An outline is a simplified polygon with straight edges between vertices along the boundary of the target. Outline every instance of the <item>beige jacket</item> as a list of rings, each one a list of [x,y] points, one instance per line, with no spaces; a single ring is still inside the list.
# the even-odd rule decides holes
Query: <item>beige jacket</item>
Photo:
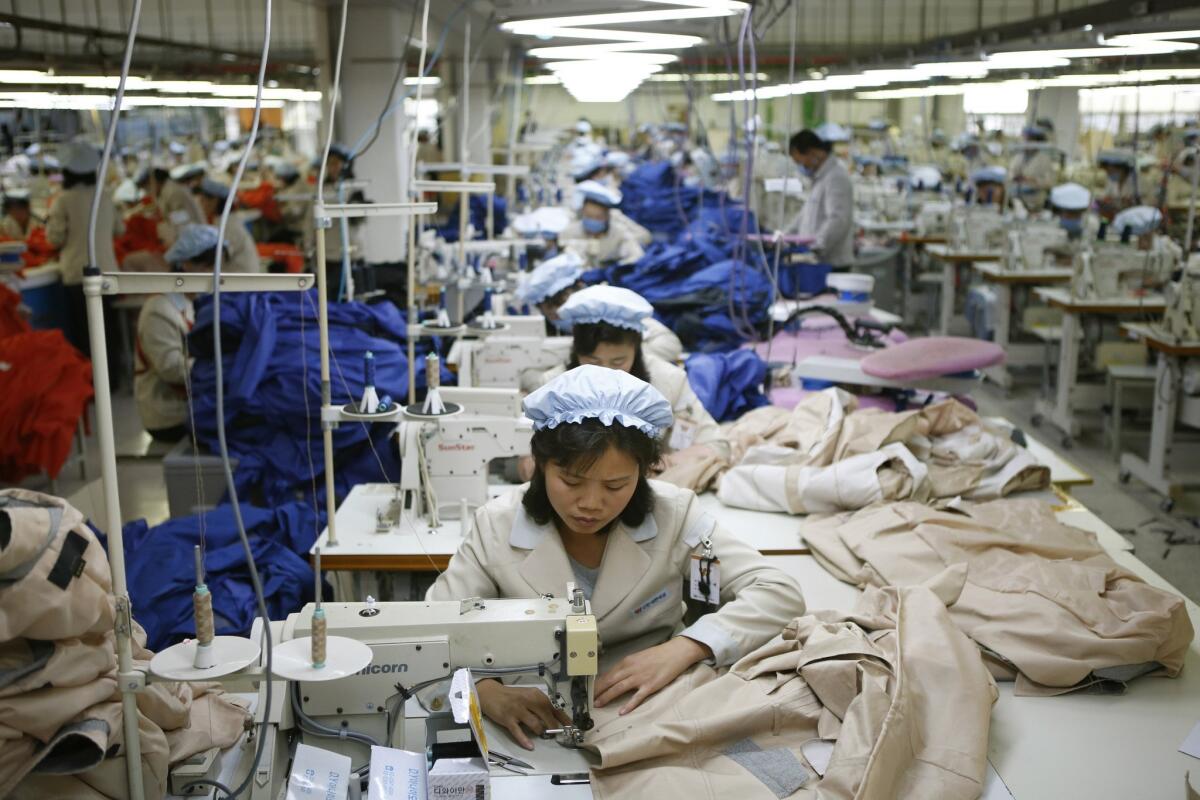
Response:
[[[255,242],[247,227],[244,216],[239,212],[233,212],[227,225],[225,239],[228,249],[228,257],[227,268],[229,272],[254,274],[264,272]]]
[[[626,227],[610,219],[608,230],[602,235],[593,237],[585,233],[579,220],[571,222],[558,238],[565,248],[574,251],[583,258],[589,265],[596,266],[614,263],[629,263],[639,260],[644,254],[643,246],[638,243],[636,234]]]
[[[953,586],[942,585],[866,591],[854,613],[822,611],[789,622],[782,635],[739,661],[729,673],[717,677],[711,669],[699,665],[622,718],[611,711],[621,704],[597,710],[597,725],[584,744],[600,755],[600,765],[591,771],[592,791],[600,800],[630,800],[655,797],[700,800],[895,800],[974,800],[981,794],[986,768],[990,709],[998,694],[973,644],[952,625],[944,603],[953,597]],[[834,745],[828,762],[816,756],[821,745]]]
[[[13,240],[24,241],[36,223],[30,220],[30,230],[22,230],[18,222],[12,216],[6,215],[0,218],[0,237]]]
[[[982,648],[989,667],[997,677],[1015,681],[1018,695],[1054,694],[1092,687],[1120,690],[1130,680],[1144,674],[1178,675],[1194,633],[1181,597],[1149,585],[1114,562],[1091,533],[1058,523],[1050,506],[1036,500],[1008,499],[979,504],[960,503],[955,511],[939,511],[914,503],[901,503],[807,522],[802,535],[816,557],[835,577],[860,586],[913,586],[951,569],[961,587],[949,610],[956,625]]]
[[[609,534],[591,604],[598,623],[603,649],[634,642],[643,647],[659,644],[680,633],[711,647],[717,667],[730,664],[776,635],[786,622],[805,610],[801,589],[788,575],[769,565],[759,553],[719,525],[698,507],[694,493],[652,480],[656,499],[653,513],[636,530],[619,523]],[[528,486],[521,486],[481,508],[457,553],[426,595],[427,600],[536,597],[545,593],[563,597],[567,583],[576,581],[561,540],[553,525],[536,525],[520,504]],[[689,579],[692,554],[699,554],[707,537],[720,563],[720,608],[683,630],[685,582]]]
[[[83,272],[88,260],[87,232],[94,187],[76,186],[59,193],[47,216],[46,235],[50,245],[59,249],[58,259],[63,284],[68,286],[82,284]],[[124,232],[123,219],[116,213],[110,194],[106,191],[102,193],[96,228],[96,251],[100,269],[109,273],[118,269],[112,238]]]
[[[207,224],[207,220],[195,197],[187,187],[173,180],[168,180],[163,184],[157,201],[161,218],[158,228],[159,238],[166,247],[170,247],[178,236],[179,230],[189,224]]]
[[[646,330],[643,335],[642,346],[644,354],[655,357],[671,364],[676,364],[681,360],[684,349],[680,340],[671,329],[653,317],[648,317],[643,321]]]
[[[610,209],[610,220],[612,224],[616,225],[630,234],[639,245],[644,248],[650,245],[653,239],[652,233],[646,228],[633,220],[618,209]]]
[[[134,386],[138,412],[144,427],[149,430],[165,429],[189,423],[185,388],[190,364],[186,352],[184,340],[194,323],[194,310],[191,300],[180,294],[150,296],[139,312],[135,353],[135,371]]]
[[[0,713],[0,798],[127,798],[121,701],[117,686],[111,577],[104,551],[79,512],[59,498],[24,490],[0,490],[0,509],[8,519],[8,538],[0,554]],[[154,683],[137,696],[143,782],[148,798],[165,795],[169,765],[207,749],[232,745],[242,733],[246,711],[213,684]],[[145,669],[153,654],[144,648],[145,634],[134,622],[134,667]]]
[[[883,501],[962,497],[987,500],[1020,491],[1045,488],[1049,483],[1049,470],[1011,440],[1009,432],[992,426],[954,399],[906,412],[857,411],[854,397],[839,389],[828,389],[806,398],[790,413],[769,407],[750,412],[728,429],[738,463],[721,477],[718,495],[724,504],[757,510],[805,514],[857,509]]]

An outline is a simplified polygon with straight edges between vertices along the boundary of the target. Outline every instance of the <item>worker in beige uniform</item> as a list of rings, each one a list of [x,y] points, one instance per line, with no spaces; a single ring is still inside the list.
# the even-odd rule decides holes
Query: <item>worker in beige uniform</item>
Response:
[[[353,161],[351,152],[341,144],[333,143],[330,148],[325,174],[325,183],[322,189],[324,202],[328,204],[355,202],[355,195],[361,198],[361,192],[346,192],[344,199],[338,199],[338,182],[353,179]],[[331,226],[325,230],[325,253],[327,270],[332,277],[330,284],[336,290],[338,283],[337,276],[341,273],[344,251],[341,219],[334,219]],[[310,214],[305,218],[303,244],[305,251],[313,253],[315,262],[316,230],[314,217]],[[358,230],[363,220],[353,218],[347,223],[350,234],[347,248],[351,260],[357,257],[358,245]]]
[[[188,379],[191,361],[187,352],[186,339],[195,321],[192,299],[186,294],[173,292],[149,297],[139,313],[137,328],[134,392],[138,410],[143,425],[155,441],[176,442],[186,435],[191,423],[188,402]],[[175,242],[166,252],[164,257],[174,272],[212,272],[215,265],[218,234],[216,227],[209,225],[187,225],[182,228]]]
[[[518,293],[519,298],[525,303],[536,308],[547,321],[547,335],[555,335],[561,333],[559,310],[574,293],[584,288],[581,278],[583,262],[574,252],[569,251],[544,261],[530,273]],[[642,320],[642,347],[645,352],[673,365],[682,358],[683,345],[673,331],[653,317],[652,308]],[[528,382],[528,376],[522,376],[522,388],[531,391],[545,381],[545,377],[539,374],[532,379],[533,385]]]
[[[228,259],[223,261],[223,271],[234,273],[259,273],[264,271],[258,253],[255,241],[249,231],[248,224],[242,212],[234,210],[230,215],[226,226],[225,237]],[[196,193],[197,200],[205,215],[207,224],[217,225],[229,194],[229,188],[220,182],[206,178],[200,184]]]
[[[1106,177],[1105,189],[1097,195],[1099,212],[1104,221],[1111,222],[1117,213],[1125,209],[1139,204],[1139,196],[1152,194],[1148,187],[1137,187],[1136,154],[1133,150],[1117,149],[1101,150],[1097,157],[1097,163],[1104,172]]]
[[[3,198],[3,217],[0,221],[0,237],[12,240],[25,241],[36,224],[30,208],[30,196],[28,191],[15,189],[6,191]]]
[[[168,170],[160,165],[152,165],[142,171],[135,182],[137,186],[147,192],[156,202],[160,218],[158,229],[159,240],[168,247],[174,242],[180,228],[189,224],[206,224],[206,219],[191,190],[204,178],[204,168],[200,165],[185,165]]]
[[[1059,165],[1049,139],[1052,131],[1043,124],[1027,126],[1023,131],[1024,142],[1020,152],[1012,157],[1008,171],[1015,195],[1029,211],[1040,211],[1045,207],[1049,191],[1059,183]]]
[[[636,261],[644,255],[643,247],[638,243],[638,234],[625,224],[614,224],[611,213],[621,202],[621,193],[595,181],[584,181],[576,186],[574,195],[579,217],[564,230],[561,239],[565,246],[575,250],[590,264],[597,266],[617,263],[624,264]]]
[[[597,365],[628,372],[652,385],[670,401],[675,421],[665,440],[665,452],[672,453],[696,445],[709,445],[726,454],[728,447],[719,427],[691,388],[684,368],[644,352],[643,337],[647,331],[646,320],[652,318],[653,308],[643,297],[628,289],[604,285],[598,285],[576,291],[559,309],[560,325],[571,330],[573,345],[568,365],[546,373],[546,383],[562,372],[584,364]]]
[[[534,422],[531,449],[536,467],[531,481],[480,507],[456,555],[425,596],[430,601],[476,598],[534,598],[550,594],[561,598],[571,582],[590,600],[601,640],[601,672],[595,684],[596,707],[618,703],[625,714],[700,662],[725,668],[779,634],[785,624],[804,613],[805,605],[799,584],[701,510],[693,492],[648,479],[660,455],[662,437],[674,422],[670,403],[654,387],[625,372],[584,365],[566,373],[524,400],[524,412]],[[531,736],[570,721],[539,689],[508,685],[489,677],[476,683],[482,712],[507,730],[521,746],[532,750]],[[689,627],[684,625],[685,603],[699,616]]]
[[[55,198],[47,217],[46,234],[49,244],[58,249],[58,263],[62,282],[67,294],[67,325],[65,333],[69,341],[85,355],[91,354],[86,307],[82,284],[84,268],[89,265],[88,228],[93,198],[97,190],[97,173],[101,155],[93,145],[78,141],[70,146],[64,159],[63,191]],[[105,272],[115,272],[118,268],[112,239],[124,231],[123,221],[117,214],[111,197],[102,190],[95,230],[96,267]],[[119,385],[122,376],[120,338],[116,325],[117,315],[111,311],[111,294],[102,297],[106,308],[105,321],[110,380],[113,386]]]

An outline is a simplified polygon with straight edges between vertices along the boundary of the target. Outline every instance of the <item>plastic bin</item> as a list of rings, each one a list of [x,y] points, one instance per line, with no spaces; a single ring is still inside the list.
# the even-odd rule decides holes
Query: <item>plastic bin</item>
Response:
[[[191,515],[212,509],[220,503],[226,492],[225,478],[220,456],[205,453],[193,454],[191,437],[185,437],[162,459],[164,480],[166,485],[169,509],[171,518]],[[231,457],[231,466],[236,469],[238,460]]]
[[[48,265],[28,271],[17,283],[23,303],[31,309],[31,326],[36,329],[66,329],[66,295],[61,281],[58,266]]]

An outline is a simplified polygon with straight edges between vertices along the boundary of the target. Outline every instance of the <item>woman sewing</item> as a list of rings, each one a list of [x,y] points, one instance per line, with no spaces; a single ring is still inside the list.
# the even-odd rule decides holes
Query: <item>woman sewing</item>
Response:
[[[691,388],[685,370],[650,353],[645,340],[649,331],[646,320],[652,320],[653,308],[645,299],[631,290],[606,285],[590,287],[576,291],[558,309],[558,326],[571,331],[573,340],[569,363],[542,374],[540,383],[545,383],[569,369],[582,365],[594,365],[627,372],[655,387],[669,401],[675,421],[664,441],[664,450],[670,454],[695,445],[710,445],[722,450],[727,447],[719,427]],[[536,387],[526,385],[521,388],[528,390]]]
[[[595,684],[595,705],[600,708],[622,699],[621,714],[628,713],[701,660],[722,668],[768,641],[806,608],[798,585],[700,509],[693,492],[648,479],[673,420],[670,403],[654,387],[621,370],[584,365],[563,374],[526,398],[523,411],[534,422],[531,448],[536,467],[531,481],[481,508],[457,553],[427,594],[427,599],[562,597],[569,581],[583,590],[596,617],[603,648],[631,653],[600,674]],[[527,749],[533,749],[529,736],[568,721],[539,689],[509,686],[488,678],[477,685],[483,712]],[[718,565],[706,596],[699,601],[705,614],[684,628],[684,608],[693,565]]]

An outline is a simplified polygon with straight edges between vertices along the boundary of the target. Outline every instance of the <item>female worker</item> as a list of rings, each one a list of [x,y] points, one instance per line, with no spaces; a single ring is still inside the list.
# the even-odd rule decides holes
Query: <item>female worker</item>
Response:
[[[570,246],[585,256],[592,266],[601,266],[617,263],[624,264],[639,260],[645,253],[638,241],[640,233],[632,227],[632,221],[618,223],[614,221],[614,214],[622,199],[621,193],[595,181],[586,181],[575,186],[574,195],[578,207],[579,219],[569,225],[560,237]]]
[[[569,326],[562,324],[559,314],[560,309],[572,295],[585,287],[581,279],[583,273],[582,261],[575,253],[568,251],[545,261],[532,271],[518,294],[525,303],[536,307],[546,320],[547,334],[552,335]],[[670,329],[651,316],[653,310],[652,306],[642,321],[642,346],[645,352],[671,364],[680,360],[683,352],[682,343]]]
[[[190,365],[184,342],[195,321],[192,299],[182,293],[172,292],[149,297],[138,315],[136,347],[135,397],[141,422],[154,440],[173,443],[184,437],[188,431],[189,413],[186,388]],[[211,272],[215,266],[218,229],[210,225],[184,225],[179,231],[177,238],[164,257],[173,272]]]
[[[767,642],[806,608],[798,584],[702,512],[693,492],[647,479],[660,454],[660,439],[673,421],[669,402],[656,389],[624,372],[583,365],[563,375],[525,399],[524,410],[534,426],[531,448],[537,466],[531,481],[482,507],[457,553],[427,594],[427,600],[483,598],[534,598],[548,593],[561,597],[571,581],[590,599],[604,651],[630,653],[599,675],[594,688],[597,708],[626,697],[619,713],[626,714],[701,660],[722,668]],[[532,749],[529,736],[567,721],[542,692],[485,679],[477,684],[483,713],[507,729],[521,746]],[[705,559],[719,559],[717,582],[699,603],[704,614],[686,629],[682,622],[693,565]]]
[[[70,146],[64,159],[63,190],[55,199],[48,213],[46,231],[48,243],[59,250],[58,260],[62,281],[67,294],[67,326],[65,333],[69,341],[85,355],[90,355],[91,351],[83,284],[83,270],[89,264],[88,242],[89,217],[95,192],[101,192],[95,231],[96,266],[103,272],[113,272],[118,268],[112,238],[123,233],[123,223],[115,208],[109,193],[97,187],[97,172],[100,161],[99,151],[87,142],[76,142]],[[116,314],[111,313],[111,296],[104,296],[106,335],[110,379],[113,385],[119,385],[121,378],[121,359],[120,336],[116,326]]]
[[[645,299],[631,290],[609,286],[593,286],[574,292],[558,311],[561,325],[571,329],[573,342],[569,363],[544,374],[542,382],[548,382],[564,371],[583,365],[595,365],[629,373],[655,387],[670,403],[675,421],[664,444],[667,452],[676,452],[695,445],[709,445],[724,453],[727,447],[719,427],[690,387],[686,373],[681,367],[644,352],[643,337],[647,330],[645,322],[653,313],[653,308]]]

